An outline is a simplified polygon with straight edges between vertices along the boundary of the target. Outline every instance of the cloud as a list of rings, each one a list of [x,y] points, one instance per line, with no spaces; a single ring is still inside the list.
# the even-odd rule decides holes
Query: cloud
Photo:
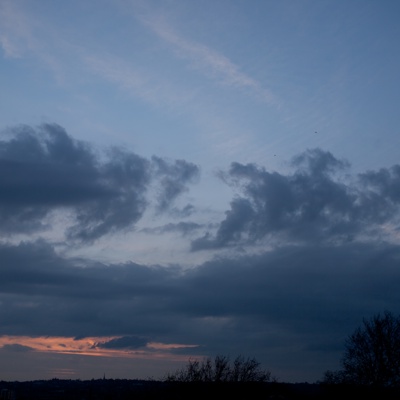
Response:
[[[98,343],[94,346],[107,349],[136,349],[145,347],[147,343],[147,340],[143,338],[132,336],[123,336],[125,337],[114,338],[110,340],[104,342]]]
[[[305,359],[314,359],[322,372],[339,359],[343,341],[362,319],[385,308],[400,313],[398,292],[400,248],[396,242],[385,242],[381,233],[388,224],[396,225],[398,206],[399,167],[366,172],[351,178],[348,173],[349,164],[320,149],[313,149],[294,158],[292,174],[269,172],[257,165],[234,163],[221,177],[237,192],[215,234],[210,233],[192,242],[192,250],[246,247],[266,239],[274,243],[253,255],[227,256],[219,253],[215,258],[191,268],[158,265],[148,266],[128,261],[120,264],[96,262],[88,259],[63,257],[45,240],[0,244],[0,259],[2,275],[0,282],[0,335],[53,338],[59,352],[66,352],[58,337],[81,338],[96,337],[93,352],[130,351],[176,344],[186,355],[243,354],[254,355],[272,369],[286,360],[299,369]],[[4,194],[0,199],[0,218],[3,233],[23,231],[45,228],[43,218],[67,208],[75,217],[65,233],[71,238],[88,241],[116,230],[132,228],[151,204],[149,190],[153,184],[158,195],[153,202],[157,211],[175,212],[174,203],[199,177],[199,167],[184,160],[164,160],[156,156],[149,160],[127,151],[115,148],[99,155],[90,144],[74,140],[59,125],[44,125],[36,129],[26,126],[8,129],[0,143],[0,183]],[[207,225],[183,221],[162,225],[157,233],[176,230],[187,235]],[[75,340],[74,352],[80,353],[79,342]],[[6,343],[26,345],[28,341]]]
[[[171,215],[172,216],[180,218],[185,218],[191,216],[195,211],[195,206],[192,204],[188,204],[181,208],[179,208],[175,207],[170,210],[169,211],[169,212]]]
[[[187,235],[202,228],[204,226],[203,225],[193,222],[180,222],[178,223],[169,223],[159,227],[153,228],[146,228],[142,230],[143,232],[148,233],[152,233],[161,234],[169,232],[177,232],[182,234],[183,235]]]
[[[385,244],[377,245],[351,243],[340,246],[311,245],[305,246],[283,246],[256,256],[229,258],[220,257],[191,269],[152,267],[132,263],[104,265],[87,260],[62,258],[43,242],[16,245],[1,245],[0,250],[2,269],[0,317],[3,322],[0,334],[68,336],[80,337],[91,336],[120,336],[120,339],[100,346],[124,346],[144,343],[148,341],[181,342],[184,337],[190,343],[212,344],[213,320],[227,321],[226,329],[233,329],[241,321],[248,320],[259,324],[270,323],[274,325],[284,324],[286,328],[298,333],[306,328],[310,333],[317,325],[320,333],[328,333],[332,326],[325,325],[330,317],[341,320],[378,310],[384,302],[387,307],[397,311],[399,302],[396,283],[400,277],[397,265],[400,254],[399,246]],[[196,332],[192,327],[202,324],[210,331]]]
[[[31,231],[40,227],[42,218],[55,209],[72,208],[76,215],[76,222],[68,231],[68,236],[86,241],[95,239],[116,229],[126,228],[139,219],[143,213],[146,206],[144,194],[150,178],[148,161],[134,154],[115,150],[108,161],[101,163],[89,146],[74,140],[59,125],[47,124],[36,130],[25,125],[11,131],[16,135],[10,140],[0,142],[1,171],[0,182],[4,194],[0,202],[0,216],[3,232]]]
[[[14,344],[6,344],[1,347],[1,350],[4,351],[22,353],[29,352],[33,350],[31,347],[22,345],[16,343]]]
[[[271,103],[276,101],[271,92],[266,89],[256,80],[240,70],[241,68],[224,55],[205,45],[188,39],[179,34],[164,18],[153,14],[153,15],[142,16],[141,20],[147,26],[164,41],[172,46],[178,56],[185,59],[189,60],[194,67],[201,72],[213,78],[219,82],[226,85],[238,88],[247,89],[259,96],[265,101]]]
[[[179,195],[188,189],[187,184],[193,182],[199,170],[196,166],[183,160],[167,162],[157,156],[151,161],[131,152],[116,148],[111,149],[103,156],[95,152],[89,144],[72,139],[63,128],[55,124],[45,124],[37,128],[22,126],[8,129],[5,133],[10,139],[0,141],[0,185],[3,194],[0,199],[0,229],[3,234],[28,233],[46,229],[45,220],[52,212],[66,210],[73,213],[73,223],[65,230],[68,239],[89,242],[116,231],[130,229],[142,217],[149,204],[147,193],[149,187],[157,176],[159,186],[158,211],[164,211],[170,207]]]
[[[69,259],[61,257],[54,252],[53,248],[43,241],[22,243],[16,246],[0,245],[0,257],[2,261],[1,300],[0,314],[4,324],[1,333],[22,334],[27,328],[31,334],[65,336],[93,336],[93,332],[98,330],[97,323],[104,324],[99,335],[108,335],[107,331],[117,330],[120,334],[126,331],[136,330],[143,333],[144,329],[142,323],[146,320],[151,321],[159,312],[162,319],[163,300],[174,287],[174,269],[166,269],[159,267],[151,268],[132,263],[121,265],[105,265],[80,259]]]
[[[291,362],[299,365],[310,357],[321,357],[327,368],[340,357],[343,341],[363,318],[386,308],[400,313],[398,292],[400,248],[396,245],[351,243],[339,246],[311,244],[299,246],[282,246],[258,255],[229,258],[220,257],[190,269],[182,269],[178,267],[145,266],[129,262],[124,264],[102,264],[83,259],[62,258],[51,247],[43,242],[0,246],[0,260],[2,267],[2,278],[0,284],[0,335],[60,337],[97,337],[96,346],[105,350],[134,349],[149,343],[184,343],[193,347],[188,348],[187,354],[209,355],[242,353],[256,356],[272,368],[286,357],[291,358]]]
[[[317,242],[354,240],[358,235],[367,235],[375,229],[380,230],[380,224],[395,221],[394,217],[398,216],[399,208],[400,191],[399,167],[395,166],[390,170],[361,174],[353,180],[347,180],[341,175],[349,166],[346,161],[339,160],[330,153],[317,148],[303,153],[293,159],[294,173],[286,175],[275,172],[268,172],[263,168],[253,164],[232,163],[228,172],[221,175],[230,186],[240,189],[241,194],[232,200],[225,217],[214,236],[209,233],[192,242],[192,250],[219,248],[240,244],[251,244],[263,239],[292,241],[297,243],[307,241]]]
[[[15,10],[11,1],[5,0],[0,3],[0,45],[6,57],[13,58],[20,58],[20,44],[21,40],[30,42],[28,38],[31,33],[31,30],[27,22],[26,18]]]
[[[400,165],[396,165],[391,168],[383,168],[378,171],[369,171],[360,175],[361,182],[375,194],[378,196],[389,199],[391,202],[396,203],[400,202]]]
[[[226,218],[220,224],[215,238],[212,238],[208,233],[202,237],[194,240],[191,244],[191,248],[193,251],[205,249],[210,249],[223,247],[225,245],[230,242],[236,242],[240,241],[243,232],[249,229],[249,222],[253,217],[253,212],[252,207],[249,201],[245,199],[234,199],[231,203],[231,210],[226,212]]]
[[[186,107],[193,99],[193,94],[191,90],[175,84],[152,72],[147,68],[139,66],[115,55],[91,54],[90,48],[83,48],[77,57],[82,57],[82,63],[88,70],[92,74],[97,75],[106,81],[110,82],[121,88],[132,95],[139,98],[149,104],[166,109],[177,109],[182,110],[182,107]]]
[[[167,161],[159,157],[153,156],[152,160],[155,167],[155,175],[159,178],[160,182],[158,198],[158,210],[162,212],[170,208],[171,205],[176,198],[184,192],[188,190],[186,184],[198,181],[200,172],[198,166],[195,165],[184,160],[177,160],[173,163]]]

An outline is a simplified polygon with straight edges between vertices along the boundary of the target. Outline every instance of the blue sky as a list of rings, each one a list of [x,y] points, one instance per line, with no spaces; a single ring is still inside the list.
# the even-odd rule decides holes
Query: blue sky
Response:
[[[0,1],[0,160],[2,165],[0,209],[1,231],[0,256],[5,277],[0,290],[1,362],[15,361],[15,369],[2,372],[4,380],[61,377],[91,378],[100,376],[121,377],[159,376],[192,357],[220,354],[256,356],[277,378],[286,381],[317,381],[327,369],[338,368],[344,339],[366,317],[386,309],[400,313],[394,282],[398,282],[400,177],[399,156],[400,55],[398,51],[400,5],[397,1],[263,0],[164,1],[106,0],[92,1],[6,0]]]

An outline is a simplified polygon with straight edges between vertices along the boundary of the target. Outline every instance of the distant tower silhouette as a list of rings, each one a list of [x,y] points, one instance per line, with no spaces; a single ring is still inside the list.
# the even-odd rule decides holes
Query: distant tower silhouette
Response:
[[[103,379],[104,380],[106,380],[105,374],[104,372]]]

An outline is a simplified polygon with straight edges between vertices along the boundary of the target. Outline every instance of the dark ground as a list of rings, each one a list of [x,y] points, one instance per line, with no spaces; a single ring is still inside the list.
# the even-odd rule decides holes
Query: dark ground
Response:
[[[400,389],[395,390],[361,387],[301,383],[297,384],[277,383],[171,383],[156,381],[124,380],[105,379],[84,381],[76,380],[65,380],[53,379],[46,381],[10,382],[0,381],[0,400],[120,400],[161,399],[165,400],[196,399],[208,400],[213,399],[237,398],[241,399],[302,400],[331,400],[341,398],[375,398],[388,400],[400,398]]]

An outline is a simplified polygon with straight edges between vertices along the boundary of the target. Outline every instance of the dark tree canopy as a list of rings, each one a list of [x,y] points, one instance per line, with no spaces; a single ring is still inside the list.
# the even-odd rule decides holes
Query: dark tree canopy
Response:
[[[245,359],[242,355],[237,357],[231,363],[229,357],[223,356],[216,356],[214,359],[208,358],[202,361],[196,360],[189,360],[187,365],[173,373],[169,373],[166,377],[166,380],[172,382],[268,382],[271,378],[271,373],[261,368],[260,363],[254,358]]]
[[[382,314],[378,314],[368,320],[364,318],[362,326],[355,330],[353,334],[349,336],[345,344],[345,352],[342,361],[343,370],[336,372],[326,372],[325,377],[325,381],[329,383],[354,383],[364,385],[391,387],[396,387],[400,386],[400,317],[396,317],[391,313],[387,311]]]

